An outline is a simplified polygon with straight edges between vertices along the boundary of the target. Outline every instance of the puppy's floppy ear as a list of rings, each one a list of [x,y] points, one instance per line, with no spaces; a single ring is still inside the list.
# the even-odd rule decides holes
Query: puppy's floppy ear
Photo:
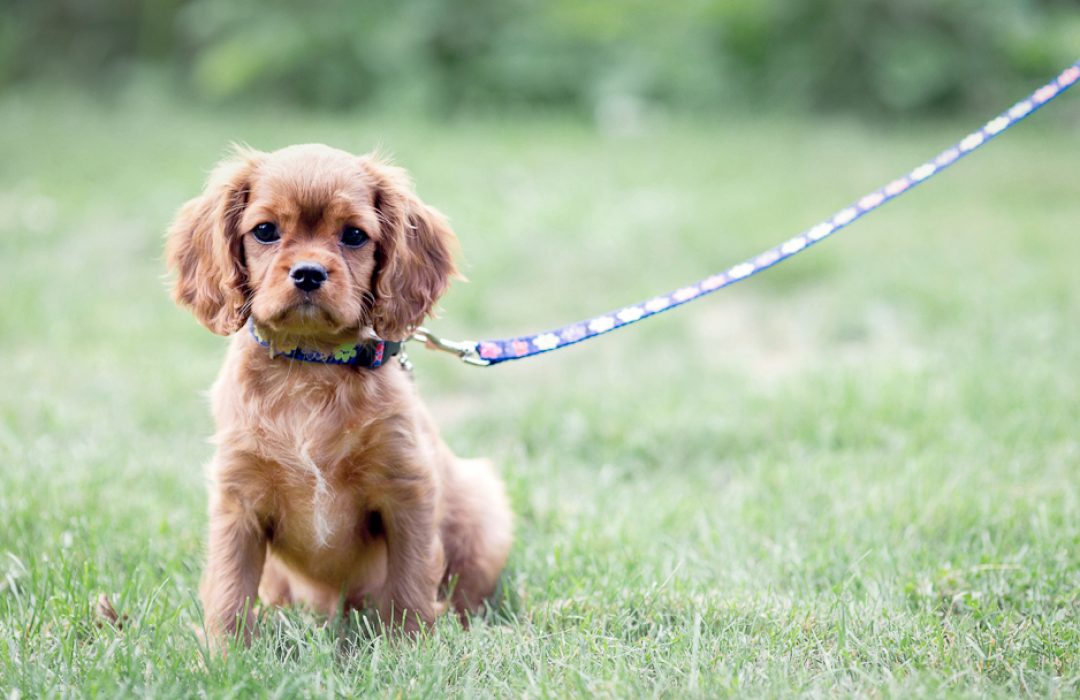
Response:
[[[212,173],[202,194],[186,203],[181,209],[167,234],[166,255],[169,268],[178,274],[171,294],[177,303],[191,310],[198,320],[215,333],[225,336],[235,332],[246,322],[247,274],[243,251],[243,236],[239,229],[239,223],[250,194],[251,179],[264,154],[253,150],[237,147],[232,155],[221,162]]]
[[[453,277],[460,277],[453,260],[457,239],[443,216],[436,210],[419,201],[404,170],[365,157],[362,162],[375,181],[375,207],[379,216],[381,229],[376,251],[377,265],[373,287],[374,300],[372,319],[375,331],[382,338],[390,340],[404,340],[414,328],[420,325],[425,315],[431,314],[436,301],[446,291]]]

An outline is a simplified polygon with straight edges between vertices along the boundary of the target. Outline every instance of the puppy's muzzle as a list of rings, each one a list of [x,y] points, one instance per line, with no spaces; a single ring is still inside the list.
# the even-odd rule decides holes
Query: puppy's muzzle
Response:
[[[326,280],[328,276],[326,268],[319,264],[311,262],[298,262],[291,267],[289,275],[295,286],[299,289],[305,292],[311,292],[319,289]]]

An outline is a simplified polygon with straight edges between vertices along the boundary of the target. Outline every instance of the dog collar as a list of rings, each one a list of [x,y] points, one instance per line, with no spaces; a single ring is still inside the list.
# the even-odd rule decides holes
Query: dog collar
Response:
[[[347,343],[338,346],[329,354],[304,350],[297,346],[287,349],[273,349],[269,342],[260,336],[254,321],[249,321],[248,325],[252,336],[259,345],[270,348],[272,357],[282,357],[293,360],[318,364],[341,365],[370,369],[376,369],[381,366],[387,358],[397,356],[400,352],[404,343],[379,339],[359,344]]]

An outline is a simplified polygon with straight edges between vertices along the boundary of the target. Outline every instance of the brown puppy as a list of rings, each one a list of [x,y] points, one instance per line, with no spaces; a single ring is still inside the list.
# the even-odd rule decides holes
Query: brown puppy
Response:
[[[167,259],[177,275],[173,296],[215,334],[235,334],[212,392],[217,451],[209,468],[212,479],[208,560],[200,589],[208,630],[217,637],[240,630],[250,639],[256,595],[273,605],[302,601],[330,614],[339,607],[374,606],[383,620],[413,631],[431,623],[447,604],[442,592],[452,588],[451,604],[462,614],[477,609],[496,587],[511,541],[511,516],[503,486],[488,462],[457,459],[441,440],[406,371],[395,361],[375,369],[303,362],[279,356],[295,348],[329,354],[377,339],[403,341],[430,310],[456,273],[451,249],[456,239],[443,217],[416,197],[403,170],[321,145],[298,145],[267,154],[241,148],[215,169],[202,195],[183,206],[168,234]],[[250,320],[268,350],[243,326]]]

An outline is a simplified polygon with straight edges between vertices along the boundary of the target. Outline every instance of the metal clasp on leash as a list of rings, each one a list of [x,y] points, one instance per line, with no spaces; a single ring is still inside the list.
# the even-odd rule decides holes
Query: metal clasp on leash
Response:
[[[476,349],[476,343],[467,341],[454,341],[443,339],[423,327],[417,327],[408,340],[421,342],[429,349],[437,350],[455,355],[465,363],[477,366],[486,366],[492,363],[488,360],[481,358]]]

